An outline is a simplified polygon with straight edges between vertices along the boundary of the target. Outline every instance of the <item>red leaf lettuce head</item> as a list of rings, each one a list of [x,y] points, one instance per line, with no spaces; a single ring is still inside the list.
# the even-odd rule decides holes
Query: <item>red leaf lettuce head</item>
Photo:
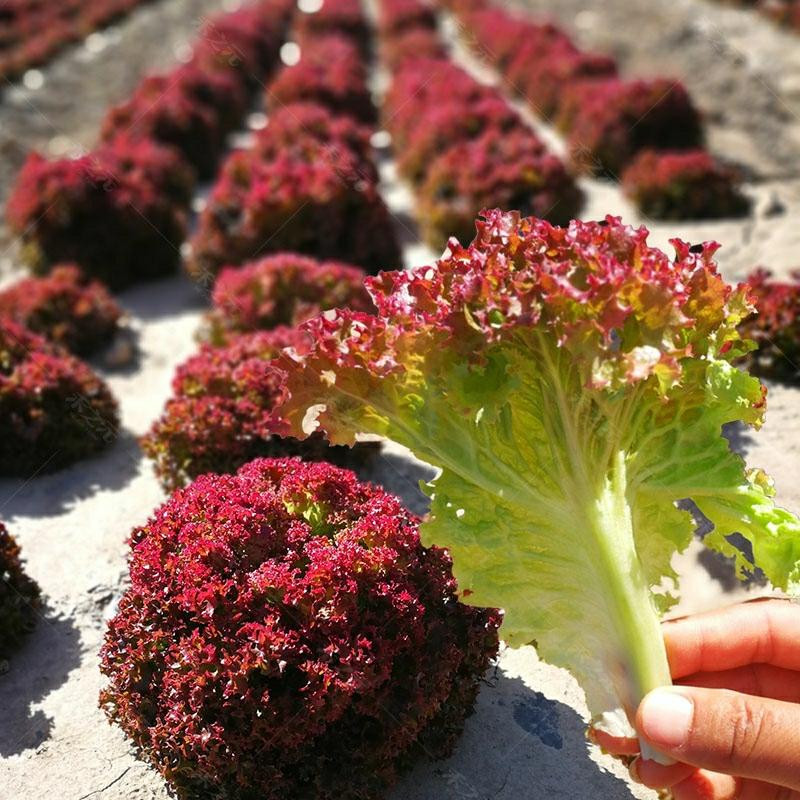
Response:
[[[431,165],[431,161],[458,142],[477,138],[491,127],[506,134],[525,127],[519,115],[499,94],[494,96],[487,96],[467,105],[458,100],[433,104],[424,108],[418,117],[418,126],[410,132],[407,144],[398,156],[398,171],[406,178],[415,182],[421,180]]]
[[[238,124],[246,109],[246,94],[240,80],[229,72],[201,69],[196,62],[178,67],[170,72],[148,76],[139,85],[131,98],[109,110],[104,120],[101,135],[103,141],[112,141],[122,135],[138,139],[147,139],[176,148],[197,171],[200,178],[206,179],[212,177],[224,144],[226,134]]]
[[[800,378],[800,271],[793,273],[790,280],[778,280],[766,269],[757,269],[746,279],[755,301],[756,313],[745,320],[740,327],[741,335],[753,340],[758,348],[749,356],[748,365],[753,373],[773,378],[796,381]]]
[[[396,152],[402,152],[406,146],[412,133],[418,129],[420,109],[431,108],[446,103],[461,102],[465,108],[484,99],[497,97],[497,89],[479,83],[471,75],[448,59],[420,58],[404,60],[393,78],[385,97],[382,109],[384,125],[392,135]]]
[[[510,64],[504,76],[506,83],[536,109],[537,114],[548,118],[557,112],[566,87],[574,82],[583,80],[615,77],[617,73],[616,61],[611,57],[589,52],[582,52],[565,36],[557,37],[550,41],[542,42],[540,35],[529,39]]]
[[[0,317],[0,475],[29,478],[32,474],[55,470],[87,457],[109,446],[117,438],[119,422],[116,402],[107,386],[86,364],[10,319]]]
[[[425,238],[434,248],[441,248],[450,234],[466,245],[473,236],[475,218],[483,208],[496,207],[544,217],[553,222],[565,223],[577,215],[583,202],[583,194],[559,158],[547,152],[542,142],[528,130],[520,127],[507,131],[493,125],[476,138],[455,143],[435,159],[428,170],[419,192],[420,220]]]
[[[37,153],[31,154],[20,172],[6,208],[6,215],[10,228],[22,238],[24,258],[35,272],[46,272],[59,263],[77,263],[89,275],[103,280],[115,290],[139,281],[161,277],[174,271],[180,259],[179,248],[185,234],[185,217],[139,169],[121,169],[113,160],[106,161],[101,152],[74,159],[47,160]]]
[[[683,150],[702,146],[703,135],[701,118],[683,84],[668,78],[630,81],[614,78],[579,80],[571,83],[560,106],[560,125],[570,130],[569,143],[573,164],[585,172],[617,176],[639,151],[646,148]]]
[[[289,152],[297,153],[303,159],[316,158],[321,143],[330,153],[331,157],[349,159],[352,155],[357,158],[361,172],[365,180],[377,184],[378,174],[370,141],[371,133],[369,128],[347,115],[339,114],[318,103],[310,102],[296,102],[278,107],[270,116],[268,126],[257,134],[254,149],[263,159],[273,159]]]
[[[141,755],[162,773],[177,796],[256,797],[266,800],[307,797],[323,800],[365,800],[383,793],[404,766],[425,751],[434,756],[446,755],[472,707],[480,678],[497,650],[497,615],[460,605],[446,552],[421,547],[417,520],[394,497],[329,464],[310,464],[291,459],[253,461],[233,476],[205,476],[177,493],[131,536],[130,586],[108,628],[100,666],[108,682],[100,697],[104,712],[131,737]]]
[[[116,175],[124,176],[134,184],[148,186],[179,208],[187,207],[190,203],[195,191],[195,172],[176,148],[163,145],[149,138],[139,138],[123,135],[103,145],[94,152],[96,159]]]
[[[622,176],[623,189],[645,215],[657,219],[710,219],[741,216],[749,211],[750,203],[740,190],[741,177],[735,169],[719,162],[707,151],[700,149],[683,151],[642,151],[626,169]]]
[[[389,39],[404,35],[410,30],[424,30],[436,32],[437,20],[435,12],[432,6],[418,0],[384,0],[379,5],[377,28],[381,37]]]
[[[294,327],[329,309],[348,307],[354,310],[369,312],[373,305],[363,283],[365,274],[360,268],[338,262],[323,262],[293,253],[281,253],[238,267],[230,267],[222,271],[216,281],[212,296],[213,309],[208,316],[210,340],[221,344],[237,334],[285,326]]]
[[[355,465],[375,452],[375,446],[366,444],[352,451],[348,448],[330,448],[323,437],[316,436],[302,442],[278,436],[287,427],[277,410],[284,390],[282,374],[271,363],[284,348],[291,347],[294,353],[304,353],[311,344],[307,334],[291,328],[280,328],[235,336],[226,346],[202,345],[199,352],[178,367],[172,382],[173,395],[167,402],[162,415],[141,442],[143,453],[154,461],[154,470],[165,488],[171,490],[182,485],[205,473],[230,473],[256,457],[270,455],[299,455],[306,459],[349,462]]]
[[[269,108],[278,108],[296,102],[314,102],[327,106],[333,113],[348,115],[363,123],[374,122],[376,111],[367,85],[364,64],[358,50],[351,40],[339,35],[330,34],[301,44],[301,57],[299,63],[282,68],[267,88],[266,97]]]
[[[48,276],[23,279],[0,292],[0,317],[12,318],[32,331],[41,334],[54,343],[59,344],[78,355],[87,355],[109,344],[117,331],[122,311],[106,288],[100,282],[88,279],[76,265],[59,265]]]
[[[437,33],[427,28],[412,28],[387,40],[383,43],[381,53],[382,59],[390,70],[394,71],[399,69],[407,63],[413,63],[419,59],[443,61],[446,57],[446,51],[441,39]]]
[[[532,23],[525,17],[507,12],[492,5],[477,3],[477,8],[471,9],[467,6],[461,19],[465,24],[462,34],[466,36],[470,45],[493,63],[503,72],[524,46],[527,41],[534,40],[541,48],[542,42],[552,42],[556,36],[566,37],[561,31],[549,24],[541,25]]]
[[[224,266],[249,261],[269,252],[290,251],[351,262],[371,271],[400,263],[400,252],[388,210],[374,185],[363,172],[359,158],[345,149],[334,151],[326,145],[309,140],[307,147],[284,150],[273,159],[265,160],[256,151],[234,153],[226,162],[199,221],[193,244],[193,257],[187,266],[193,277],[202,280],[215,275]]]
[[[232,70],[240,72],[246,84],[255,84],[276,63],[282,32],[283,24],[291,4],[282,0],[278,4],[271,0],[246,7],[234,12],[221,14],[211,18],[204,26],[193,50],[193,61],[203,69]]]
[[[362,56],[368,52],[371,38],[371,30],[364,13],[364,10],[359,0],[323,0],[319,9],[313,12],[301,12],[295,16],[295,32],[301,45],[313,49],[318,41],[333,36],[337,36],[358,46]]]
[[[16,541],[8,532],[5,526],[0,521],[0,658],[7,658],[14,647],[18,645],[23,636],[31,630],[35,624],[40,603],[40,588],[25,572],[20,555],[20,549]]]

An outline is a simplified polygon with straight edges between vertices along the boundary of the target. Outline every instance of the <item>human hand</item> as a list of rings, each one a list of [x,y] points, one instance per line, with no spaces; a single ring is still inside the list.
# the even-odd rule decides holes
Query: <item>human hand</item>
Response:
[[[663,630],[675,688],[657,689],[646,696],[636,714],[636,730],[655,750],[679,762],[672,766],[664,766],[638,756],[639,740],[617,739],[597,731],[594,738],[604,749],[614,754],[637,756],[630,767],[633,779],[653,789],[671,789],[674,800],[800,800],[800,605],[785,600],[769,599],[749,602],[718,611],[663,623]]]

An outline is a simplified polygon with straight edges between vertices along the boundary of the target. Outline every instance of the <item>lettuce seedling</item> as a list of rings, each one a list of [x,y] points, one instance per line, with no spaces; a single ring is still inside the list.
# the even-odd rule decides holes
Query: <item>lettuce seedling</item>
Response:
[[[800,587],[800,522],[774,504],[770,480],[730,451],[721,426],[737,420],[758,428],[765,413],[765,390],[758,380],[731,364],[752,346],[741,338],[736,327],[753,309],[747,288],[726,286],[712,258],[718,245],[692,246],[674,239],[675,259],[647,244],[647,229],[626,227],[617,217],[560,227],[513,213],[488,211],[473,244],[465,249],[453,239],[439,264],[367,279],[378,313],[331,312],[307,324],[316,344],[304,355],[286,351],[280,359],[289,396],[281,410],[296,437],[322,428],[334,444],[352,443],[358,433],[382,434],[440,469],[430,486],[431,517],[422,527],[423,541],[450,549],[462,598],[470,604],[504,609],[503,636],[511,646],[535,643],[543,660],[570,670],[584,689],[595,727],[620,735],[630,735],[632,715],[647,691],[671,681],[658,618],[675,603],[678,579],[671,558],[690,544],[696,525],[677,502],[690,497],[715,527],[704,539],[707,547],[734,558],[741,574],[754,566],[727,538],[737,531],[751,544],[755,562],[777,588],[794,592]]]

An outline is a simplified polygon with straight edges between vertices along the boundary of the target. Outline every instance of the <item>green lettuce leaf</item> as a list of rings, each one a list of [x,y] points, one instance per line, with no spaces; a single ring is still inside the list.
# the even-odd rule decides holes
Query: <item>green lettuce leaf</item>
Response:
[[[671,681],[658,619],[676,600],[678,586],[671,560],[692,541],[695,526],[690,514],[676,507],[679,500],[692,499],[715,526],[704,544],[736,559],[741,572],[753,567],[726,537],[737,531],[751,543],[756,563],[776,587],[795,593],[800,587],[800,525],[795,517],[775,506],[769,481],[730,450],[721,428],[732,421],[760,426],[765,410],[765,391],[759,382],[730,363],[751,347],[740,339],[736,327],[752,308],[745,287],[729,288],[715,271],[713,243],[697,249],[675,240],[675,260],[647,244],[647,231],[633,230],[611,216],[603,223],[573,223],[567,230],[502,212],[487,212],[469,249],[451,242],[451,254],[434,266],[371,278],[369,287],[379,312],[376,317],[346,312],[331,313],[308,325],[316,343],[310,354],[286,354],[280,362],[288,387],[283,413],[294,436],[322,428],[334,443],[352,443],[359,433],[379,434],[400,443],[441,472],[428,487],[432,514],[421,530],[425,544],[449,548],[464,602],[504,609],[503,636],[510,645],[535,644],[542,659],[571,671],[584,689],[595,724],[619,734],[632,732],[628,723],[646,692]]]

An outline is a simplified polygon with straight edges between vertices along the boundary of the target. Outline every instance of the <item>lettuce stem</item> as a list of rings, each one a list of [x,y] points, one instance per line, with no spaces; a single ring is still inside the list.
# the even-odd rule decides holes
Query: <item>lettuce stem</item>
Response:
[[[633,725],[637,708],[646,694],[656,688],[671,684],[671,676],[657,610],[655,606],[636,550],[631,510],[627,495],[626,454],[619,450],[614,456],[610,474],[596,503],[592,520],[593,538],[597,545],[597,569],[603,576],[602,584],[607,588],[606,601],[609,618],[617,637],[617,647],[609,653],[607,668],[629,722]],[[653,752],[643,741],[642,753],[645,757],[663,762],[665,757]]]

